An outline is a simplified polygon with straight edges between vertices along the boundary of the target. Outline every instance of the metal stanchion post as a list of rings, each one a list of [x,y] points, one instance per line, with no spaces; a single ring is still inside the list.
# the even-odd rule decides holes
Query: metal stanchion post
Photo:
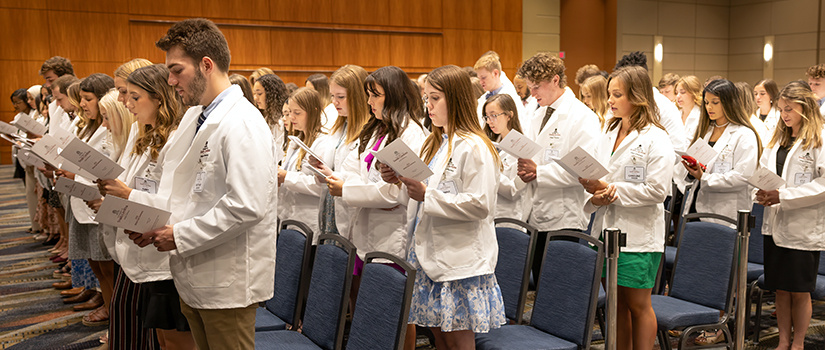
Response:
[[[605,243],[607,255],[607,261],[606,294],[607,308],[606,312],[607,316],[606,324],[607,328],[605,338],[605,350],[615,350],[617,345],[616,339],[617,331],[616,325],[617,317],[616,313],[617,307],[617,264],[620,248],[625,246],[625,235],[617,228],[608,228],[604,230]]]
[[[745,305],[747,285],[747,275],[748,247],[749,233],[754,223],[753,218],[748,210],[738,210],[738,230],[737,243],[739,247],[739,253],[737,257],[737,271],[736,276],[737,280],[736,289],[736,313],[735,324],[736,330],[734,342],[734,349],[739,350],[743,349],[745,345],[745,328],[747,320],[747,310],[750,305]]]

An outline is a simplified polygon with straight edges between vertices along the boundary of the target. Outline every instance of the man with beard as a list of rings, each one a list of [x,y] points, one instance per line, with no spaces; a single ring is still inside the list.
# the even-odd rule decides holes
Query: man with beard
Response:
[[[213,22],[205,19],[187,19],[173,25],[155,45],[166,53],[166,64],[170,71],[168,82],[191,108],[184,115],[176,132],[160,155],[157,165],[163,168],[155,203],[172,211],[170,225],[142,234],[133,233],[129,236],[140,246],[152,244],[160,251],[169,251],[171,273],[181,300],[181,311],[186,316],[199,349],[253,349],[256,304],[273,296],[276,228],[276,164],[272,136],[261,114],[244,96],[240,88],[230,83],[228,76],[230,53],[225,37]],[[152,196],[136,190],[131,195]]]

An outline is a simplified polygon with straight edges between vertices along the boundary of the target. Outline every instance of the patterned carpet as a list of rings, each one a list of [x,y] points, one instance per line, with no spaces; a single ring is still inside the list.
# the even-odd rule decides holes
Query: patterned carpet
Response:
[[[82,317],[88,312],[73,312],[70,305],[63,304],[59,292],[51,287],[52,283],[60,281],[51,275],[57,266],[48,259],[51,255],[41,243],[34,240],[32,235],[25,232],[30,226],[26,206],[22,181],[12,178],[13,169],[10,165],[0,166],[0,349],[86,349],[100,347],[99,338],[105,331],[106,326],[96,327],[86,327],[81,323]]]

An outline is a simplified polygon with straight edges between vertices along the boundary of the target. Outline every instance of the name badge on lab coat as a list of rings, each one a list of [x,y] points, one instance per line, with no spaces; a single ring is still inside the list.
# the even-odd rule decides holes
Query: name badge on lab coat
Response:
[[[134,179],[135,183],[135,189],[152,194],[157,194],[158,183],[157,181],[143,177],[136,176]]]
[[[545,150],[544,157],[544,161],[545,163],[549,163],[551,161],[555,158],[560,158],[560,149],[548,148],[546,149]]]
[[[630,182],[641,183],[645,181],[646,176],[645,171],[645,167],[640,165],[630,165],[625,167],[625,173],[624,180]]]
[[[440,183],[437,187],[438,190],[444,193],[457,195],[458,193],[458,189],[456,184],[454,180],[450,180],[448,181],[444,181]]]
[[[728,161],[717,161],[716,163],[715,161],[713,168],[713,172],[716,173],[723,174],[732,170],[732,163]]]
[[[205,171],[201,170],[196,173],[196,177],[195,182],[193,188],[193,192],[199,193],[203,191],[204,184],[206,175]]]
[[[810,172],[805,172],[801,173],[796,173],[794,177],[794,184],[797,186],[806,184],[811,182],[812,180],[812,173]]]
[[[376,183],[382,180],[379,171],[378,171],[371,167],[370,171],[369,169],[368,177],[369,181],[373,183]]]

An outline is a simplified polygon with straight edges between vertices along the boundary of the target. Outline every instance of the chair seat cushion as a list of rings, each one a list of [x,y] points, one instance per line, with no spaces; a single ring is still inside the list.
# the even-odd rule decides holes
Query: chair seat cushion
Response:
[[[677,248],[678,247],[669,246],[665,246],[665,267],[668,269],[672,269],[673,266],[676,258]]]
[[[657,295],[653,295],[651,298],[653,308],[655,312],[659,328],[667,330],[694,325],[711,324],[719,322],[720,312],[719,310],[667,296]]]
[[[513,349],[528,350],[532,349],[555,350],[577,350],[577,344],[561,339],[530,326],[522,325],[505,325],[500,328],[491,330],[489,333],[480,333],[476,334],[476,349],[481,350],[496,350]]]
[[[747,281],[751,282],[758,279],[760,275],[764,274],[764,266],[765,265],[748,262]]]
[[[759,276],[757,280],[757,286],[762,289],[764,290],[765,288],[765,278],[764,274],[763,274]]]
[[[295,331],[283,330],[278,331],[258,332],[255,333],[255,349],[266,350],[270,349],[275,350],[315,350],[322,349],[302,334]]]
[[[285,330],[286,328],[286,323],[267,309],[259,306],[256,310],[256,316],[255,331],[258,332],[264,331]]]

